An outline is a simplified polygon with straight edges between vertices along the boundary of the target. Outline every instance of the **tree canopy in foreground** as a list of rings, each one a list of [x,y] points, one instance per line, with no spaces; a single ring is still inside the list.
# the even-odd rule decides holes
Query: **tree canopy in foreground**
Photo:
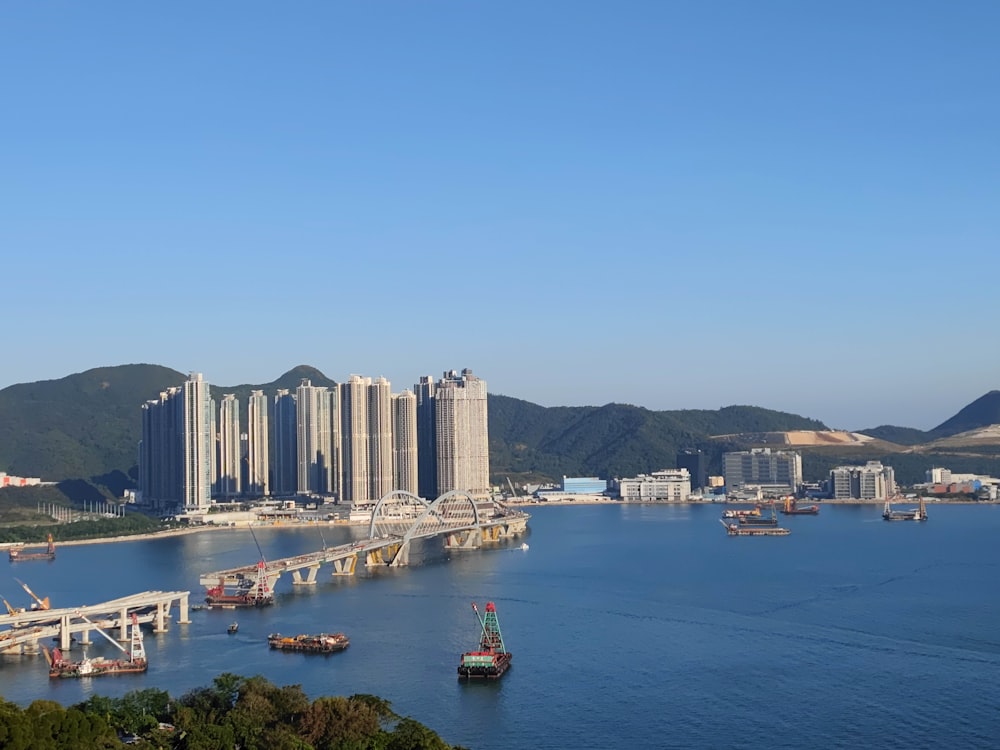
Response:
[[[212,686],[197,688],[176,699],[156,688],[134,691],[118,699],[95,695],[69,709],[49,700],[37,700],[24,709],[0,698],[0,747],[10,750],[65,750],[131,747],[179,750],[422,750],[453,750],[438,734],[413,719],[396,715],[387,700],[362,694],[346,697],[323,697],[310,701],[299,685],[277,687],[261,676],[247,678],[226,672],[213,680]]]

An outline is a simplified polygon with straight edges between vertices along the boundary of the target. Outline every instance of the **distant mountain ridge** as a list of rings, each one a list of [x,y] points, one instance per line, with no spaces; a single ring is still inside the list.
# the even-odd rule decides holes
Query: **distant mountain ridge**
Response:
[[[639,406],[612,403],[601,406],[545,407],[505,395],[489,394],[490,461],[495,483],[510,475],[525,480],[557,480],[562,476],[628,476],[673,467],[678,449],[701,448],[719,472],[721,452],[754,443],[751,436],[794,431],[827,431],[827,427],[818,420],[754,406],[729,406],[714,410],[653,411]],[[46,480],[87,479],[94,481],[116,473],[136,476],[136,450],[141,432],[141,405],[169,387],[181,385],[188,375],[159,365],[131,364],[98,368],[59,379],[11,386],[0,391],[0,470],[17,475],[41,477]],[[336,384],[316,368],[300,364],[269,383],[211,387],[212,396],[219,402],[224,394],[233,393],[243,404],[252,390],[263,390],[270,398],[279,387],[294,390],[304,377],[323,387]],[[983,396],[931,432],[943,434],[950,430],[986,426],[977,422],[988,418],[1000,423],[1000,390]],[[870,450],[885,449],[889,443],[913,445],[909,440],[929,434],[908,428],[882,427],[860,432],[877,438]]]

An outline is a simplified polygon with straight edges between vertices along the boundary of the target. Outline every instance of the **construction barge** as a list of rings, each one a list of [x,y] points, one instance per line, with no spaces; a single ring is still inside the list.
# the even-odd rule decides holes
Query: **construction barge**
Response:
[[[208,608],[216,608],[261,607],[273,604],[274,600],[274,592],[269,586],[266,574],[266,563],[262,558],[257,565],[257,570],[255,578],[241,578],[234,590],[227,590],[224,583],[207,589],[205,601]]]
[[[272,634],[268,636],[268,643],[271,649],[311,653],[322,653],[326,654],[342,651],[348,647],[350,642],[347,636],[341,632],[332,634],[302,635],[287,637],[280,634]]]
[[[463,653],[458,670],[459,679],[496,679],[502,676],[510,666],[513,655],[505,648],[497,617],[495,604],[489,601],[486,605],[485,615],[480,615],[477,605],[473,602],[472,606],[481,627],[480,649]]]
[[[34,560],[54,560],[56,555],[54,540],[52,534],[48,534],[47,545],[45,551],[26,551],[26,547],[23,545],[14,546],[9,549],[9,562],[14,562]]]
[[[791,534],[790,529],[775,526],[749,525],[741,525],[733,523],[727,523],[720,518],[720,522],[725,527],[729,536],[785,536]]]
[[[91,659],[85,658],[79,661],[65,660],[60,649],[55,647],[50,655],[48,648],[42,647],[49,666],[49,678],[77,678],[142,673],[147,671],[148,665],[141,632],[136,615],[133,612],[131,626],[131,649],[127,651],[95,624],[95,629],[124,653],[126,658],[110,659],[99,657]]]
[[[882,515],[884,520],[889,521],[926,521],[928,517],[923,499],[921,496],[917,508],[904,510],[894,510],[889,500],[886,501]]]
[[[785,515],[818,515],[819,511],[819,505],[815,504],[799,507],[795,499],[791,497],[786,497],[784,501],[784,506],[781,512]]]

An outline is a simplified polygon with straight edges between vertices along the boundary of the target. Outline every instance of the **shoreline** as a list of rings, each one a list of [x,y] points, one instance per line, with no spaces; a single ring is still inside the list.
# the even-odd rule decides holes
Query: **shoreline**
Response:
[[[57,541],[57,547],[62,547],[139,541],[214,531],[238,531],[252,526],[291,529],[317,525],[314,521],[297,523],[232,525],[210,524],[140,534]],[[751,506],[758,503],[751,501],[627,501],[606,497],[596,498],[581,498],[527,502],[506,502],[506,506],[522,511],[535,507],[572,507],[605,505],[640,506],[677,506],[686,505]],[[874,507],[884,505],[885,501],[831,500],[810,499],[809,503],[837,506],[869,506]],[[940,505],[969,505],[998,506],[1000,502],[989,501],[940,499],[924,497],[925,503]],[[28,542],[24,543],[0,543],[0,550],[16,547],[42,547],[46,542]],[[918,503],[916,497],[892,501],[897,505]],[[334,525],[365,525],[340,522]]]

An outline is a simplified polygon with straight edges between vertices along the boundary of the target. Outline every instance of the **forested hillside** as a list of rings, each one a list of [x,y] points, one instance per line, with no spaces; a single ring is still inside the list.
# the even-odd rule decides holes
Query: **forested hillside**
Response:
[[[755,406],[729,406],[716,410],[655,411],[626,404],[571,407],[544,407],[509,396],[489,394],[490,460],[494,483],[502,483],[507,476],[522,481],[557,481],[562,476],[628,476],[673,467],[678,449],[701,449],[708,455],[710,472],[721,473],[721,453],[736,446],[747,447],[735,437],[795,430],[823,430],[827,427],[817,420]],[[136,454],[141,432],[141,404],[169,387],[182,384],[187,375],[158,365],[137,364],[95,369],[56,380],[16,385],[0,390],[0,471],[61,482],[60,490],[70,495],[97,491],[116,498],[136,477]],[[1000,421],[1000,391],[993,390],[929,433],[902,427],[882,426],[866,433],[900,445],[916,445],[928,436],[940,436]],[[239,397],[242,424],[246,421],[246,400],[252,390],[262,390],[271,398],[279,388],[295,389],[304,377],[321,386],[332,386],[335,382],[313,367],[297,366],[269,383],[210,387],[217,402],[228,392]],[[955,466],[989,461],[989,452],[979,448],[980,456],[954,456]],[[817,451],[804,465],[819,468],[833,455],[828,451]],[[893,459],[916,467],[939,458],[926,453],[920,457]],[[735,436],[730,441],[712,436]]]

